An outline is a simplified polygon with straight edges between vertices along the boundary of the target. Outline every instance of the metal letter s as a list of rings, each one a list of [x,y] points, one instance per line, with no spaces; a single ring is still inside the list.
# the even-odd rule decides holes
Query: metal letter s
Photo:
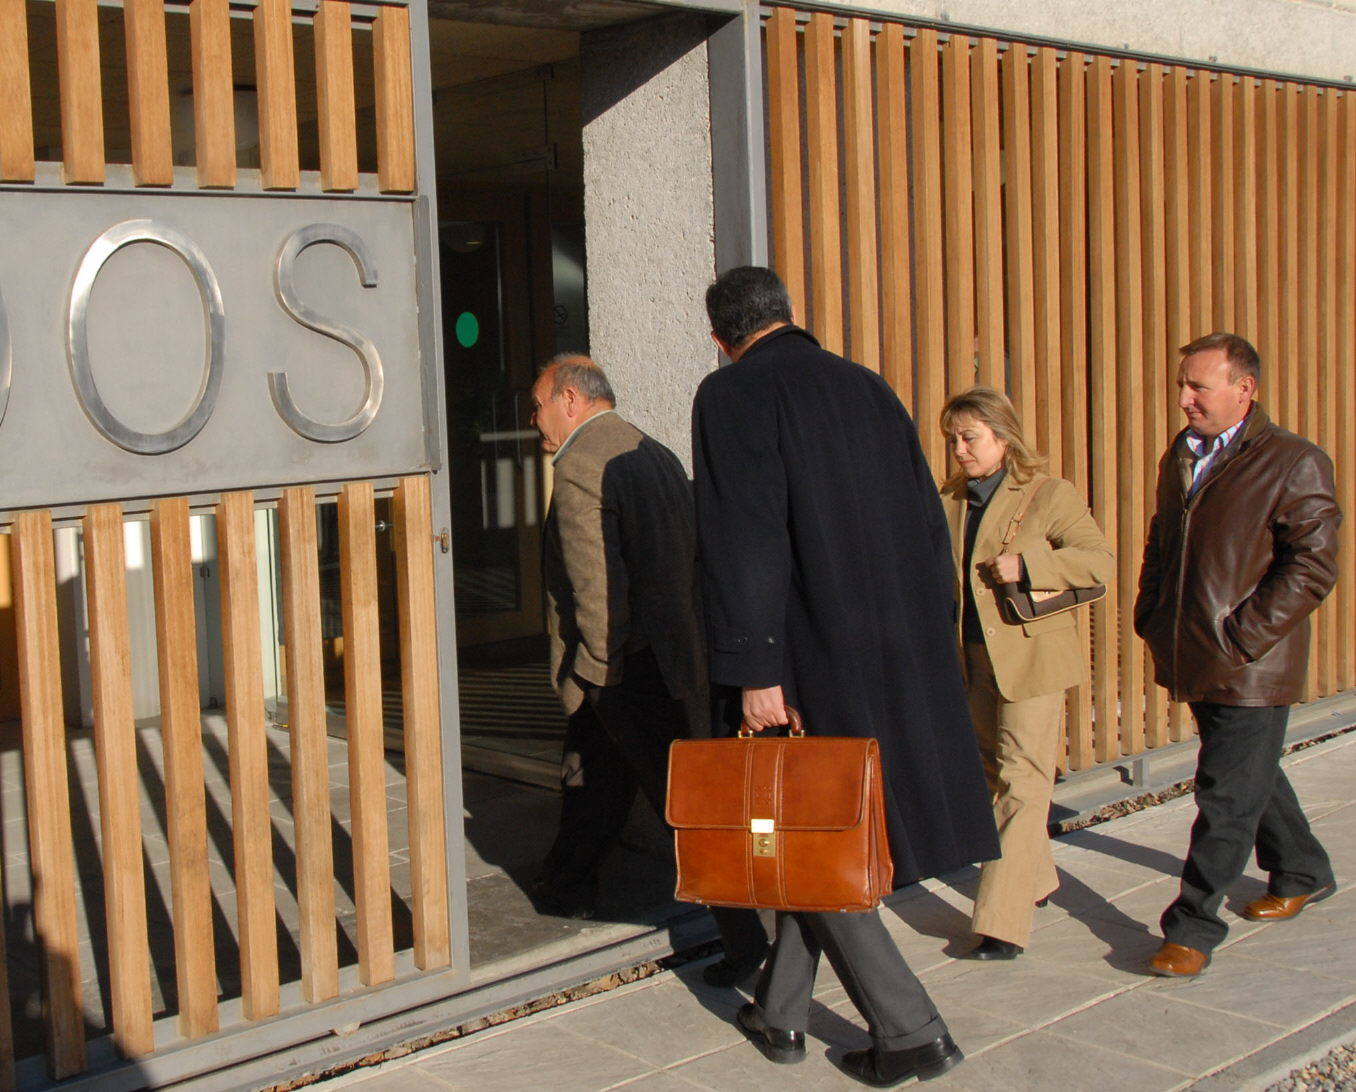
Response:
[[[363,368],[365,380],[364,400],[356,412],[346,420],[333,424],[316,421],[301,411],[291,396],[286,372],[271,372],[268,376],[270,394],[277,411],[286,424],[301,436],[315,441],[331,443],[346,441],[357,437],[369,426],[379,410],[384,388],[384,372],[379,354],[371,339],[342,324],[329,321],[298,298],[294,281],[294,266],[297,258],[307,247],[321,243],[331,243],[347,250],[357,267],[363,287],[375,287],[378,281],[377,272],[364,242],[355,232],[338,224],[316,223],[299,229],[290,236],[279,252],[275,269],[275,290],[282,307],[300,324],[347,346],[356,353]]]
[[[108,229],[89,247],[73,279],[68,305],[67,356],[70,375],[80,405],[95,428],[115,444],[131,452],[148,455],[163,454],[185,445],[200,431],[212,413],[221,382],[225,331],[224,307],[218,283],[202,251],[191,239],[170,227],[145,219],[125,221]],[[87,327],[89,304],[94,283],[105,262],[118,250],[135,242],[149,242],[164,246],[183,260],[196,281],[208,330],[208,342],[204,372],[197,394],[187,414],[169,430],[158,433],[142,433],[129,428],[113,415],[100,395],[91,369]]]

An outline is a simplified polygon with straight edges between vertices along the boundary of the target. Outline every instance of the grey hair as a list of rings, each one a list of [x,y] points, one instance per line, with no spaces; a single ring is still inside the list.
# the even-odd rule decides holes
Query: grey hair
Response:
[[[551,376],[551,398],[558,397],[569,386],[591,401],[603,401],[615,406],[616,398],[612,387],[604,371],[588,355],[573,351],[559,353],[552,357],[542,369],[541,376]]]

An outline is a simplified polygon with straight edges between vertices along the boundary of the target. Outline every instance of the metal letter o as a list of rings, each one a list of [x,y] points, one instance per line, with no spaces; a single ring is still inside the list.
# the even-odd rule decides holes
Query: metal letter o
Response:
[[[354,439],[369,426],[379,410],[384,390],[384,372],[378,349],[369,338],[345,325],[327,319],[299,298],[294,281],[294,267],[297,258],[307,247],[321,243],[331,243],[346,250],[356,265],[362,287],[375,287],[378,282],[375,266],[361,237],[349,228],[334,223],[314,223],[298,229],[284,243],[278,255],[275,270],[275,291],[284,310],[301,325],[344,344],[355,352],[364,371],[365,391],[363,401],[351,417],[337,423],[328,423],[315,420],[300,409],[291,396],[286,372],[269,372],[268,379],[270,394],[276,410],[285,423],[300,436],[317,442],[334,443]]]
[[[130,452],[149,455],[164,454],[185,445],[203,428],[213,410],[222,379],[225,332],[225,313],[219,285],[202,251],[191,239],[176,230],[148,219],[126,221],[110,228],[93,242],[82,260],[72,284],[68,306],[67,357],[71,379],[82,408],[94,427],[112,442]],[[145,433],[129,428],[113,415],[100,394],[91,369],[87,327],[89,306],[94,283],[105,262],[120,248],[138,242],[149,242],[166,247],[177,255],[191,271],[200,295],[208,331],[208,345],[202,380],[190,410],[176,425],[160,433]]]

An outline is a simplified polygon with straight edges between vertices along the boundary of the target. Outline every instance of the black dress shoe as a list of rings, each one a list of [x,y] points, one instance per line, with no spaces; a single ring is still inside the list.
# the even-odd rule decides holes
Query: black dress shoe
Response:
[[[965,958],[980,960],[1013,960],[1024,951],[1022,946],[996,938],[981,935],[981,941],[976,947],[966,954]]]
[[[739,1028],[770,1061],[780,1064],[790,1064],[802,1061],[806,1054],[806,1044],[804,1032],[773,1028],[766,1023],[757,1005],[751,1002],[742,1006],[736,1014],[736,1022]]]
[[[962,1062],[965,1057],[948,1033],[931,1042],[916,1047],[893,1051],[884,1051],[877,1048],[848,1052],[837,1063],[844,1072],[862,1082],[875,1087],[892,1087],[915,1077],[921,1081],[938,1077]]]
[[[702,969],[702,979],[708,985],[721,988],[734,988],[752,977],[761,969],[768,951],[766,944],[756,956],[748,959],[732,960],[726,956]]]

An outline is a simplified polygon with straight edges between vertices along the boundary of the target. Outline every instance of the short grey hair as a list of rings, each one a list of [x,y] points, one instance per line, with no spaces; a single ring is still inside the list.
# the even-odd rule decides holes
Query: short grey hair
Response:
[[[551,376],[551,398],[558,397],[568,387],[572,387],[591,401],[603,401],[615,406],[616,398],[612,387],[604,371],[588,355],[573,351],[555,354],[542,369],[541,376]]]

